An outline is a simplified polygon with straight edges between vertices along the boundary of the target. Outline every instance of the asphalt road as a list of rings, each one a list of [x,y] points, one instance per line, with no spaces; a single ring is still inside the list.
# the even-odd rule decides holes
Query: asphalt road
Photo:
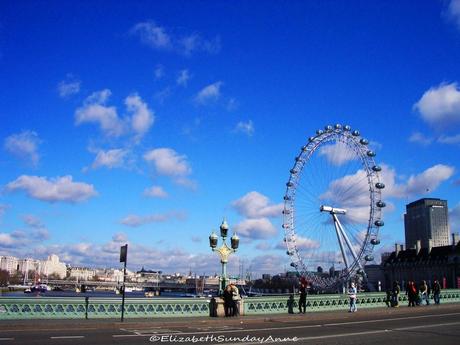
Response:
[[[312,344],[316,345],[331,344],[383,344],[426,345],[460,344],[460,305],[447,305],[410,308],[402,307],[397,309],[387,308],[360,310],[356,313],[349,313],[340,311],[293,315],[252,316],[235,318],[187,318],[128,320],[122,323],[111,320],[70,320],[0,321],[0,345],[7,344],[16,345],[35,344],[39,345],[82,344],[100,345],[107,344],[217,344]]]

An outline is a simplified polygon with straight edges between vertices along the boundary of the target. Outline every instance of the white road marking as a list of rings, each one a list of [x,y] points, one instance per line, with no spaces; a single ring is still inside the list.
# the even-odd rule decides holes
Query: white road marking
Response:
[[[434,324],[430,325],[426,325],[412,326],[389,329],[369,331],[353,332],[336,334],[330,335],[317,336],[305,337],[297,338],[297,341],[319,340],[323,339],[336,338],[346,337],[367,335],[401,331],[419,329],[433,328],[457,325],[460,325],[460,322],[450,322],[452,323]],[[260,344],[260,342],[251,342],[243,343],[227,343],[227,345],[247,345]]]
[[[447,313],[443,314],[434,314],[414,316],[400,317],[388,319],[367,320],[359,321],[350,321],[339,323],[330,323],[322,324],[306,325],[279,327],[273,327],[253,329],[239,329],[235,330],[231,329],[216,331],[183,332],[180,333],[181,336],[186,335],[195,335],[215,333],[222,334],[240,332],[276,331],[277,330],[299,329],[314,328],[345,325],[349,324],[370,323],[398,321],[403,320],[428,318],[445,316],[460,315],[460,313]],[[113,335],[113,337],[134,336],[152,336],[147,334],[138,335],[134,334],[135,335]],[[171,335],[171,333],[164,332],[160,333],[153,334],[158,336],[165,335]],[[411,326],[417,328],[409,328],[407,329],[425,328],[429,325],[422,325],[423,326]],[[377,330],[375,331],[368,331],[371,332],[387,332],[387,330]],[[393,329],[394,330],[406,330],[401,328]],[[367,334],[364,332],[360,332],[356,334]],[[353,335],[353,333],[347,333],[342,336],[345,336],[346,334]],[[120,329],[126,331],[126,329]],[[334,337],[338,337],[335,334]],[[310,339],[316,339],[315,337]],[[430,325],[431,326],[437,326],[435,325]],[[242,345],[241,343],[238,344]]]

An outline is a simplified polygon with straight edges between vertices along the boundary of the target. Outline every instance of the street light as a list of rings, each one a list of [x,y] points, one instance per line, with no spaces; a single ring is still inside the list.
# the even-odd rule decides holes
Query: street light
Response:
[[[213,251],[219,254],[222,267],[222,271],[220,279],[219,290],[219,295],[222,295],[226,285],[227,276],[226,271],[226,266],[228,261],[228,257],[238,249],[239,243],[239,238],[235,233],[231,238],[231,248],[227,246],[226,239],[228,232],[229,228],[227,223],[225,218],[220,226],[220,234],[222,238],[223,242],[222,246],[217,249],[218,237],[213,231],[209,237],[210,246]]]

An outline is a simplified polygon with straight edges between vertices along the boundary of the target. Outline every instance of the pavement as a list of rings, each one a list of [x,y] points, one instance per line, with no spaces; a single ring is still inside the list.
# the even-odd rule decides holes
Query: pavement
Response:
[[[175,343],[190,344],[262,344],[266,343],[301,344],[380,344],[429,345],[460,344],[460,304],[447,304],[415,307],[385,308],[362,309],[355,313],[349,313],[345,311],[319,312],[301,314],[246,316],[227,318],[193,317],[187,318],[170,318],[126,319],[123,323],[115,319],[92,320],[36,320],[0,321],[0,344],[20,345],[25,344],[92,344],[96,345],[111,344],[151,344],[156,343],[171,344]]]

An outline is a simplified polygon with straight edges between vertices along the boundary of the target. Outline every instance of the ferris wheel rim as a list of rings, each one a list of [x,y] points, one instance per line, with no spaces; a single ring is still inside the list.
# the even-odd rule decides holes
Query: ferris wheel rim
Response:
[[[307,144],[302,146],[300,154],[296,157],[294,165],[290,172],[289,180],[286,184],[286,192],[284,196],[283,224],[287,253],[291,258],[291,265],[301,274],[308,277],[312,280],[319,280],[316,275],[308,271],[300,250],[297,248],[294,216],[295,212],[295,201],[297,185],[303,170],[315,152],[326,143],[343,143],[350,147],[355,155],[360,159],[362,169],[366,172],[369,189],[369,217],[366,228],[366,233],[357,255],[351,266],[337,279],[317,281],[317,285],[332,286],[341,280],[346,279],[355,274],[364,266],[365,261],[371,261],[373,248],[379,242],[378,237],[380,228],[383,224],[382,217],[382,209],[385,205],[381,196],[381,190],[385,186],[380,181],[379,173],[382,169],[374,162],[375,152],[368,148],[369,142],[356,130],[352,131],[350,126],[333,125],[326,126],[324,131],[319,129],[314,136],[309,138]]]

